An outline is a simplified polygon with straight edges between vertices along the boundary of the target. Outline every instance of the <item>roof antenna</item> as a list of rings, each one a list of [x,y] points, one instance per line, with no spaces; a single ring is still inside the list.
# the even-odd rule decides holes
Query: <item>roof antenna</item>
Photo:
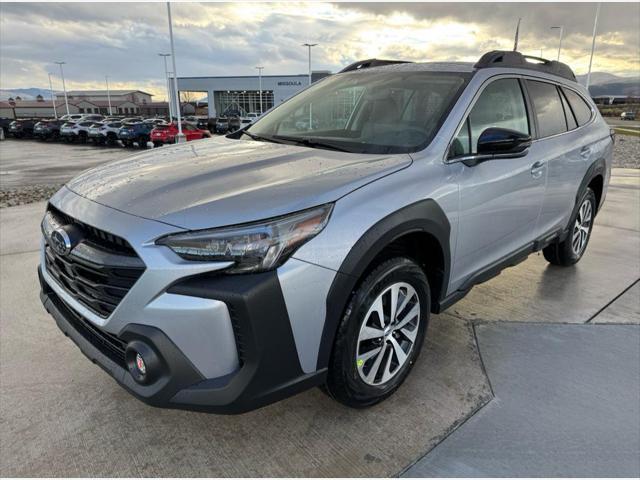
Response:
[[[514,46],[513,51],[517,51],[518,47],[519,33],[519,31],[521,20],[523,18],[519,17],[518,20],[516,29],[515,34]]]

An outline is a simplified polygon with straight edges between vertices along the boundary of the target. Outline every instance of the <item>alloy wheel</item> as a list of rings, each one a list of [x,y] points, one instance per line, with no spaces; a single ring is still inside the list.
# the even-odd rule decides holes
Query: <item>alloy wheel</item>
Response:
[[[413,348],[418,331],[421,314],[421,309],[418,295],[416,291],[409,283],[399,282],[391,285],[378,295],[369,309],[361,326],[357,342],[356,359],[357,370],[362,380],[369,385],[376,386],[386,383],[396,375],[407,361]]]
[[[580,207],[573,229],[572,244],[572,248],[575,255],[580,256],[586,247],[592,223],[592,202],[586,198]]]

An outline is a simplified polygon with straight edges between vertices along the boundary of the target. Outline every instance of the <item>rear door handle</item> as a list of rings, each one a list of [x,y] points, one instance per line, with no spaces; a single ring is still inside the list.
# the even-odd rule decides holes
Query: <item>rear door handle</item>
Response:
[[[534,178],[538,178],[541,176],[545,166],[545,163],[542,161],[537,161],[532,165],[531,169],[531,173]]]
[[[583,147],[580,152],[580,155],[584,158],[586,158],[590,156],[591,152],[591,148],[589,147]]]

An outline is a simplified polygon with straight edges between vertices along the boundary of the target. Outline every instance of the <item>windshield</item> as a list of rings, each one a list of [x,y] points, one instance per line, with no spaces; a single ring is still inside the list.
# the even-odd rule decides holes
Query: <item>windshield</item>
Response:
[[[379,71],[363,71],[330,77],[314,85],[272,110],[247,129],[252,138],[302,144],[312,147],[337,149],[357,153],[405,153],[417,151],[425,148],[437,132],[447,113],[458,97],[471,74],[452,72],[439,72],[393,71],[383,72]]]

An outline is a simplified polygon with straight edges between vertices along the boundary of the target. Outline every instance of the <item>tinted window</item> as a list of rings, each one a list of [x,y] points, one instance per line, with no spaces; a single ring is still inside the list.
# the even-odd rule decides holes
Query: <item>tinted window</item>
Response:
[[[567,128],[563,109],[559,93],[555,85],[549,83],[534,81],[527,81],[529,92],[535,109],[539,130],[538,134],[540,138],[566,132]]]
[[[518,79],[502,79],[490,83],[482,92],[453,143],[450,152],[450,157],[477,152],[477,145],[478,139],[482,132],[488,128],[495,127],[509,129],[524,133],[529,134],[529,128],[526,107]]]
[[[563,107],[565,113],[567,126],[569,130],[573,130],[578,126],[573,113],[564,95],[560,95]]]
[[[582,97],[576,93],[571,90],[562,88],[562,89],[566,96],[577,120],[578,125],[581,126],[585,124],[590,120],[591,116],[591,109]]]

